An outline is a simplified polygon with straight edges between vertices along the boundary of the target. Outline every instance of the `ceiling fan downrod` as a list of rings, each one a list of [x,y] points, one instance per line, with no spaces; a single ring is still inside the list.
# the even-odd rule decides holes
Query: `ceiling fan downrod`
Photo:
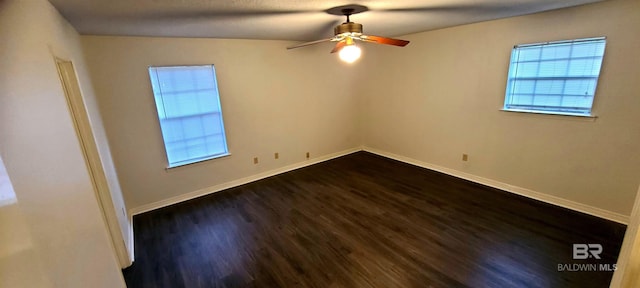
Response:
[[[342,9],[343,14],[347,17],[346,23],[345,21],[344,24],[352,22],[350,20],[350,16],[353,14],[354,10],[353,8],[344,8],[346,9]]]

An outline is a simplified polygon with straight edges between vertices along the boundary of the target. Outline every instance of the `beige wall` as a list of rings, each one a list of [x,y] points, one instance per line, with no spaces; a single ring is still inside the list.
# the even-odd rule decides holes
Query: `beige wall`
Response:
[[[91,100],[92,94],[84,69],[84,63],[78,34],[46,0],[17,1],[17,0],[0,1],[0,93],[0,152],[17,198],[18,202],[0,207],[0,235],[19,235],[21,241],[4,237],[0,257],[0,287],[125,287],[92,186],[70,115],[54,61],[54,56],[72,60],[76,66],[90,112],[96,112]],[[110,174],[113,188],[117,185],[115,174]],[[105,135],[96,129],[97,138]],[[89,115],[98,123],[96,115]]]
[[[362,61],[349,68],[327,52],[330,44],[289,51],[283,49],[291,42],[250,40],[85,36],[81,37],[126,202],[131,209],[303,161],[306,150],[315,156],[333,153],[361,145],[485,178],[611,212],[623,218],[630,214],[640,163],[640,114],[636,110],[640,105],[639,88],[639,38],[632,27],[639,27],[638,1],[615,0],[584,6],[415,34],[406,36],[412,43],[402,50],[392,47],[366,45]],[[608,44],[594,107],[595,119],[501,112],[511,47],[515,44],[607,35]],[[168,170],[146,68],[151,65],[175,65],[212,63],[216,65],[231,156],[184,167]],[[462,152],[469,154],[469,162],[460,161]],[[273,160],[273,152],[281,153],[281,160]],[[260,157],[260,165],[251,163],[254,156]]]
[[[365,128],[364,145],[421,161],[513,185],[629,216],[637,186],[640,167],[640,39],[638,32],[640,25],[640,0],[614,0],[596,4],[415,34],[403,37],[413,42],[402,51],[393,50],[388,47],[367,47],[368,54],[362,63],[368,73],[367,84],[359,92],[363,102],[361,121]],[[605,35],[608,42],[593,111],[598,117],[595,121],[569,117],[501,112],[511,49],[515,44],[567,39]],[[469,154],[469,162],[461,162],[461,153]]]
[[[329,53],[331,45],[288,51],[284,48],[292,42],[278,41],[170,38],[82,36],[82,41],[109,141],[127,206],[134,209],[138,207],[285,166],[306,161],[305,152],[310,152],[312,158],[357,147],[361,144],[356,118],[357,98],[354,92],[353,69],[348,69]],[[183,65],[188,64],[214,64],[216,69],[230,156],[167,170],[167,163],[147,70],[150,65]],[[260,157],[259,165],[253,165],[253,157]],[[274,152],[280,152],[280,159],[274,160]]]

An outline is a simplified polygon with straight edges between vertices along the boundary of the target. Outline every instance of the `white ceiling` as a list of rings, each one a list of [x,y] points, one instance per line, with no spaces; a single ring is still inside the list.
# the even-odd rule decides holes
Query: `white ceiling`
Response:
[[[294,40],[312,40],[333,37],[333,27],[344,21],[344,17],[328,14],[326,10],[333,7],[351,4],[368,6],[369,11],[352,16],[351,21],[363,24],[365,34],[383,36],[396,36],[463,24],[527,14],[602,1],[600,0],[394,0],[335,0],[331,1],[305,0],[49,0],[60,12],[81,34],[106,35],[194,37]]]

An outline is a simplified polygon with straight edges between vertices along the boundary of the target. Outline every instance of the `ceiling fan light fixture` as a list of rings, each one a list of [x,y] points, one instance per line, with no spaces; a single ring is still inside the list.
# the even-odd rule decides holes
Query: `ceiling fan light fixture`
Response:
[[[385,37],[363,34],[363,25],[355,22],[351,22],[350,15],[367,11],[369,9],[365,6],[353,4],[335,7],[325,11],[333,15],[344,15],[346,19],[345,23],[340,24],[334,28],[334,37],[302,43],[294,46],[287,47],[287,49],[293,49],[307,46],[325,42],[337,42],[330,53],[334,53],[338,52],[340,59],[348,63],[352,63],[359,59],[362,52],[359,47],[355,45],[354,40],[371,43],[389,45],[403,47],[410,43],[406,40],[396,39]]]
[[[340,50],[339,54],[339,58],[343,61],[348,63],[352,63],[359,59],[361,55],[361,48],[354,44],[346,46]]]

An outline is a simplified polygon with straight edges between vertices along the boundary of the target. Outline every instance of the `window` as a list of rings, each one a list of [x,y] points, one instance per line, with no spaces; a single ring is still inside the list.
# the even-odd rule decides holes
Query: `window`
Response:
[[[605,48],[606,41],[605,37],[520,45],[515,46],[512,52],[505,99],[504,110],[510,111],[531,112],[584,116],[591,116],[591,111]]]
[[[10,205],[16,203],[17,199],[10,180],[3,162],[0,157],[0,207]]]
[[[214,66],[210,65],[196,66],[150,67],[149,72],[159,120],[169,165],[170,168],[224,156],[228,154],[220,102]]]

